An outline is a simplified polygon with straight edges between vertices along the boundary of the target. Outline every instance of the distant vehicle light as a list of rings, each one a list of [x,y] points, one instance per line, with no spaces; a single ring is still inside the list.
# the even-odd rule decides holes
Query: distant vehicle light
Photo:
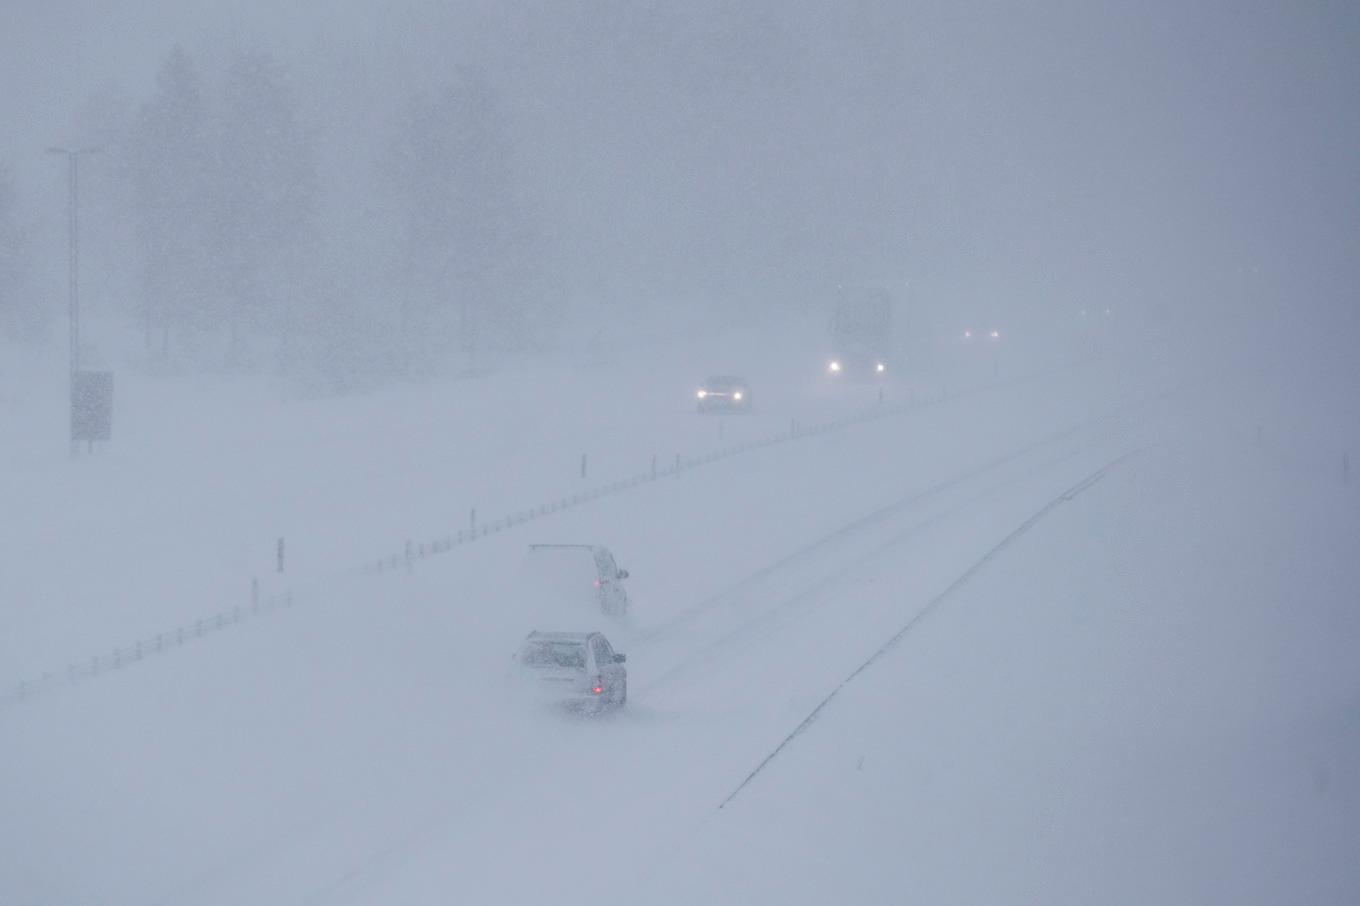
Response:
[[[602,694],[603,690],[602,684],[598,679],[596,683],[592,688],[592,693],[598,695]]]
[[[740,400],[744,397],[741,391],[734,391],[733,396],[734,400]]]
[[[707,390],[701,388],[697,393],[697,397],[700,399],[704,399],[708,394]]]
[[[885,364],[880,362],[875,364],[875,371],[879,373],[885,372],[886,368]]]
[[[841,364],[837,361],[832,360],[829,364],[829,370],[833,373],[837,373],[841,371]]]
[[[1000,339],[1000,332],[997,330],[992,330],[990,333],[990,337],[993,339]]]
[[[971,330],[965,330],[963,333],[964,340],[971,339],[973,334]]]
[[[598,589],[599,588],[601,587],[601,582],[597,577],[593,582],[594,587]]]
[[[1110,316],[1112,312],[1111,313],[1111,309],[1107,308],[1106,307],[1105,312],[1104,312],[1106,316]]]

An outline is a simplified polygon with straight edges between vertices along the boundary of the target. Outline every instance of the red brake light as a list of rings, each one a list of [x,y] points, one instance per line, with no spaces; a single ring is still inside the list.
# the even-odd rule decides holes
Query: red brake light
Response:
[[[603,691],[602,680],[597,677],[596,682],[591,690],[593,694],[600,695]]]
[[[599,579],[595,579],[593,583],[595,588],[599,588],[601,587],[601,583]]]

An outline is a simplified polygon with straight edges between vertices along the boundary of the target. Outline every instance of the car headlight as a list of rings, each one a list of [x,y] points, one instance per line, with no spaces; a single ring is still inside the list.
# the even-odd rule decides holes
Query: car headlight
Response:
[[[829,371],[836,373],[840,372],[841,368],[841,364],[837,361],[832,360],[829,364]]]
[[[743,393],[740,391],[734,391],[733,396],[734,400],[741,400],[743,397]]]
[[[879,373],[885,372],[886,368],[885,364],[880,362],[875,364],[875,371]]]
[[[704,399],[707,395],[707,391],[704,389],[699,389],[696,396],[700,399]]]
[[[995,340],[1000,338],[1000,332],[997,330],[992,330],[990,333],[990,337]]]

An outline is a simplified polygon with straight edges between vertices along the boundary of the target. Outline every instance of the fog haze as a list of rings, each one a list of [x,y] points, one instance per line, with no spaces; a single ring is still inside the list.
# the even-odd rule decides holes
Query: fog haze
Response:
[[[393,205],[378,176],[409,98],[474,70],[497,106],[538,281],[533,291],[569,308],[588,299],[632,308],[718,305],[728,311],[765,311],[812,304],[839,281],[913,283],[927,299],[1045,311],[1099,295],[1158,322],[1205,310],[1209,322],[1235,320],[1241,306],[1229,299],[1296,291],[1286,321],[1355,324],[1338,275],[1355,259],[1353,151],[1360,128],[1353,99],[1357,14],[1344,4],[1159,7],[1050,3],[1022,9],[979,4],[758,5],[520,4],[298,5],[283,13],[262,5],[134,4],[112,11],[97,4],[14,4],[7,32],[5,114],[5,162],[23,177],[25,210],[43,222],[40,294],[60,310],[64,174],[40,149],[99,132],[100,102],[116,98],[131,116],[152,94],[157,70],[173,46],[182,46],[213,90],[232,48],[259,50],[277,60],[314,149],[324,216],[316,232],[335,256],[372,244],[376,213]],[[104,254],[120,224],[87,224],[89,304],[124,313],[137,307],[128,254]],[[87,166],[87,191],[97,194],[103,165]],[[101,278],[124,280],[102,293]]]
[[[1360,474],[1360,7],[1353,3],[631,2],[0,1],[0,903],[998,903],[1360,903]]]

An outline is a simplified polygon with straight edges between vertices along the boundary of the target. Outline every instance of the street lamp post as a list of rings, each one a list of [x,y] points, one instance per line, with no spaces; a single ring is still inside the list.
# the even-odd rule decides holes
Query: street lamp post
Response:
[[[68,306],[70,351],[69,356],[69,392],[73,398],[79,364],[79,305],[78,282],[79,250],[78,207],[78,162],[81,155],[100,153],[101,149],[93,147],[87,148],[67,148],[54,146],[46,149],[49,154],[65,155],[68,163],[68,181],[69,287]]]
[[[66,156],[68,163],[68,186],[69,190],[68,209],[69,256],[69,299],[68,303],[70,342],[70,372],[73,381],[79,364],[79,327],[78,265],[79,257],[78,207],[78,163],[80,155],[98,153],[100,148],[75,148],[49,147],[46,152]]]

